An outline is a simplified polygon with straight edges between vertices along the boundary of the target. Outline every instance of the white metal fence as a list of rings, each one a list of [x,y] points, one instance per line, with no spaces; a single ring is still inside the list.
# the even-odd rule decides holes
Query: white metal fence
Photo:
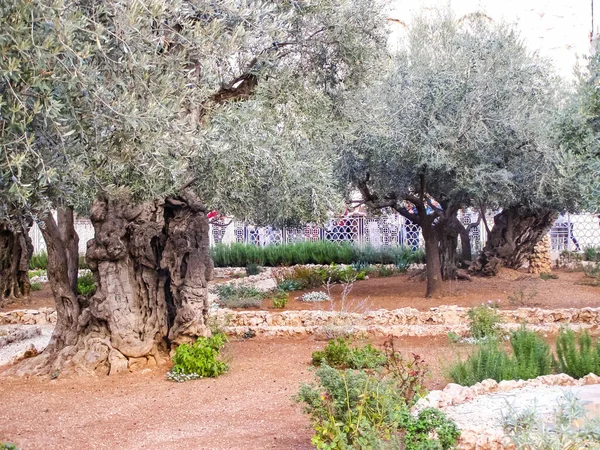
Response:
[[[398,214],[386,214],[379,216],[348,216],[331,218],[325,226],[307,223],[304,227],[290,228],[257,227],[233,220],[216,220],[211,222],[211,245],[218,243],[245,243],[263,246],[268,245],[309,241],[321,241],[346,242],[376,247],[389,246],[406,246],[415,249],[424,246],[422,235],[419,227]],[[600,217],[596,215],[571,215],[567,214],[559,217],[549,234],[553,252],[559,252],[565,250],[575,251],[600,246]],[[88,241],[94,236],[93,227],[88,219],[78,219],[75,225],[79,238],[79,250],[81,254],[85,253]],[[474,253],[479,252],[485,244],[487,237],[484,225],[481,223],[470,230],[471,244]],[[34,247],[34,252],[38,253],[46,249],[45,243],[38,228],[34,226],[30,233]],[[477,213],[466,211],[459,215],[460,220],[466,225],[477,222]]]

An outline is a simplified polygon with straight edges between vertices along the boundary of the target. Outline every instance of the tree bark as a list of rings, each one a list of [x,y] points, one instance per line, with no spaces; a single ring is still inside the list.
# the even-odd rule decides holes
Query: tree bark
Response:
[[[494,217],[494,224],[481,255],[471,266],[470,271],[488,276],[496,275],[501,266],[519,270],[533,251],[535,246],[548,232],[558,216],[558,212],[550,210],[532,210],[524,207],[514,206],[505,209]]]
[[[67,262],[69,249],[62,237],[70,235],[69,229],[62,235],[51,219],[45,228],[44,236],[49,242],[49,275],[57,302],[58,321],[49,347],[34,361],[23,363],[20,373],[57,373],[72,369],[80,373],[112,374],[149,365],[155,365],[165,360],[172,345],[192,341],[197,337],[211,335],[206,320],[208,309],[208,282],[212,277],[213,265],[209,253],[209,228],[206,209],[192,192],[184,192],[180,196],[134,206],[122,201],[101,199],[93,203],[90,217],[95,230],[95,238],[88,243],[87,260],[96,285],[96,292],[88,297],[76,296],[71,284]],[[64,223],[72,223],[68,218]]]
[[[432,297],[438,295],[441,291],[443,286],[442,282],[443,278],[442,271],[440,251],[440,239],[439,232],[427,217],[423,222],[422,231],[425,244],[426,267],[427,279],[427,285],[425,297]]]
[[[57,209],[58,226],[61,240],[64,244],[65,248],[65,253],[68,271],[69,282],[74,292],[77,292],[77,283],[79,263],[79,238],[75,230],[74,215],[73,208],[69,207],[61,207]]]
[[[28,297],[30,293],[30,283],[28,274],[29,266],[29,262],[33,252],[33,247],[28,234],[29,227],[17,228],[12,228],[7,222],[0,225],[0,306],[4,303],[19,298]]]

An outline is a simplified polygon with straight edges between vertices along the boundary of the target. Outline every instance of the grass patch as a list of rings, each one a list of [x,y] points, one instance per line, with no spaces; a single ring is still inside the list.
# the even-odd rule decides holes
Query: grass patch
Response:
[[[215,286],[215,291],[218,297],[217,302],[219,306],[229,308],[248,308],[259,307],[265,297],[264,293],[252,287],[242,285],[226,284],[220,284]]]

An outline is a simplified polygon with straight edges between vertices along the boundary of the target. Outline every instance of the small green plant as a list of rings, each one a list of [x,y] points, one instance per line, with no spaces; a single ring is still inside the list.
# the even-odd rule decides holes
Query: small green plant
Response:
[[[226,363],[219,359],[219,354],[221,349],[227,341],[227,337],[223,334],[216,334],[208,338],[200,337],[192,344],[183,344],[177,347],[173,356],[173,361],[174,365],[168,375],[169,380],[181,382],[193,379],[208,377],[216,377],[226,372],[228,368]]]
[[[600,247],[589,247],[584,250],[583,259],[586,261],[591,261],[600,262]]]
[[[258,264],[254,263],[249,263],[251,264],[247,264],[245,269],[246,271],[246,275],[248,276],[259,275],[261,272],[260,266]]]
[[[388,361],[384,353],[368,344],[362,347],[351,347],[349,340],[339,338],[334,340],[330,340],[323,351],[315,351],[312,355],[312,365],[319,366],[324,363],[336,368],[343,369],[349,368],[354,369],[371,369],[383,366]]]
[[[42,284],[39,282],[32,282],[34,283],[30,283],[30,290],[33,291],[40,291],[42,288]]]
[[[229,283],[227,284],[220,284],[215,286],[215,290],[218,296],[217,303],[220,306],[228,308],[245,308],[258,307],[262,304],[265,294],[253,287]]]
[[[471,334],[475,339],[486,339],[498,337],[500,330],[501,318],[497,311],[499,306],[498,301],[494,301],[488,300],[488,302],[472,308],[468,312],[469,322],[469,326]]]
[[[553,364],[550,347],[546,341],[536,333],[528,330],[522,325],[520,329],[512,333],[510,337],[510,342],[513,353],[513,367],[514,371],[513,378],[525,380],[552,373],[552,368]]]
[[[19,450],[16,446],[16,445],[11,443],[5,442],[0,442],[0,450]]]
[[[391,276],[395,274],[395,270],[392,268],[385,266],[384,267],[383,265],[378,268],[377,275],[380,277],[387,277]]]
[[[48,256],[46,252],[42,250],[42,252],[32,255],[29,262],[29,268],[32,269],[38,269],[47,270],[48,262]]]
[[[460,436],[460,432],[454,422],[448,419],[442,411],[436,408],[426,408],[419,413],[417,418],[412,417],[405,422],[406,432],[404,439],[405,441],[405,450],[444,449],[454,448],[457,441]],[[438,439],[431,439],[434,435]]]
[[[593,340],[588,331],[582,331],[576,334],[573,330],[566,328],[562,328],[556,340],[556,357],[555,365],[558,371],[565,373],[575,378],[581,378],[590,373],[600,374],[600,340]]]
[[[41,269],[37,269],[35,270],[29,270],[28,273],[29,278],[32,279],[32,278],[37,277],[46,276],[47,273],[46,270]]]
[[[286,306],[289,300],[289,295],[287,292],[283,291],[278,291],[275,297],[272,299],[273,303],[273,307],[279,309],[284,309]]]
[[[457,343],[460,341],[461,337],[461,336],[456,333],[452,331],[451,331],[447,333],[448,340],[452,343]]]
[[[597,262],[592,265],[587,265],[582,268],[587,278],[590,278],[591,280],[585,284],[596,286],[600,286],[600,263]]]
[[[287,292],[304,289],[303,288],[303,284],[297,280],[289,279],[284,279],[277,284],[277,289],[281,291],[285,291]]]
[[[600,441],[600,420],[587,418],[584,406],[575,394],[567,391],[563,397],[559,398],[557,406],[554,410],[553,419],[550,424],[547,417],[541,417],[534,404],[520,411],[509,403],[507,412],[503,418],[503,426],[506,433],[511,439],[516,448],[526,450],[583,449],[597,449]]]
[[[96,286],[94,282],[93,277],[91,271],[86,273],[78,277],[77,284],[78,294],[82,295],[87,297],[94,294],[96,290]]]
[[[558,275],[555,274],[550,272],[543,272],[541,274],[540,272],[540,277],[543,281],[544,280],[558,279]]]

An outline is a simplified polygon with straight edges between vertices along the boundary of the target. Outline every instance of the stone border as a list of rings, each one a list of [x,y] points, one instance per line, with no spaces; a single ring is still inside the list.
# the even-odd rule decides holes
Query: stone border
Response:
[[[0,312],[0,325],[42,325],[55,324],[57,319],[56,312],[53,308],[41,308],[38,310],[24,309],[5,312]]]

